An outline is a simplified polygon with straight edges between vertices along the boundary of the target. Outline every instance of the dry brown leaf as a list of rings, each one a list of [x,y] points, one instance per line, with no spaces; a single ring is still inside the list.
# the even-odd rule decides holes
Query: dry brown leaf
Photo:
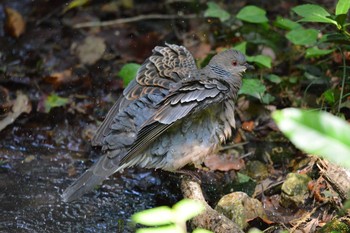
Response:
[[[242,159],[237,158],[234,156],[230,154],[215,155],[215,154],[207,157],[204,162],[206,167],[210,168],[210,170],[218,170],[222,171],[237,170],[241,170],[245,165],[244,160]]]
[[[238,132],[233,139],[233,142],[236,144],[241,143],[243,140],[242,136],[240,132]]]
[[[24,32],[25,31],[26,23],[21,14],[17,11],[11,8],[6,7],[5,10],[6,17],[5,28],[8,34],[15,38],[17,38],[21,36]]]
[[[9,112],[5,118],[0,121],[0,131],[4,129],[7,126],[11,124],[23,113],[30,113],[32,108],[31,104],[28,97],[24,94],[22,92],[18,91],[17,93],[17,97],[14,101],[12,108],[12,111]]]
[[[105,51],[106,47],[106,45],[103,39],[99,37],[93,36],[87,36],[81,44],[76,43],[76,42],[72,44],[71,50],[78,56],[81,63],[84,64],[91,65],[97,62],[103,55]]]
[[[245,123],[244,121],[241,127],[242,129],[246,131],[251,132],[254,130],[255,126],[255,125],[254,121],[246,121]]]
[[[74,166],[69,166],[68,169],[67,173],[68,171],[68,176],[71,177],[75,176],[77,173],[76,168]]]
[[[261,202],[263,203],[264,209],[267,215],[269,220],[275,222],[286,224],[290,223],[291,221],[296,220],[302,217],[307,211],[303,209],[300,209],[296,212],[288,208],[285,208],[280,205],[280,196],[278,195],[274,195],[262,199]]]
[[[55,72],[51,74],[51,75],[44,78],[44,81],[48,83],[50,83],[56,88],[63,84],[72,82],[73,80],[74,82],[72,75],[72,70],[70,69],[68,69],[61,72]]]
[[[302,232],[315,232],[317,226],[318,228],[319,224],[319,219],[317,218],[313,218],[307,222],[306,223],[304,227],[301,228]]]
[[[341,53],[337,52],[334,52],[333,55],[333,60],[335,63],[342,64],[343,60],[342,62],[343,57]],[[345,58],[347,60],[349,60],[350,58],[350,52],[344,52]]]
[[[12,102],[10,100],[9,90],[4,87],[0,86],[0,119],[2,119],[6,117],[7,115],[11,110],[12,106]]]

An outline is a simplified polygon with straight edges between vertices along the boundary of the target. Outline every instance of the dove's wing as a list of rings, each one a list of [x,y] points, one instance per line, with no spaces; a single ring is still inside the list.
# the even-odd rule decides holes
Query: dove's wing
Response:
[[[148,93],[161,92],[165,95],[169,92],[171,85],[180,81],[181,80],[190,76],[191,72],[197,69],[194,59],[190,52],[185,47],[176,45],[166,44],[166,47],[157,46],[153,50],[153,54],[143,63],[138,72],[136,77],[126,88],[121,96],[112,107],[108,113],[105,119],[98,129],[92,141],[92,145],[102,145],[103,138],[110,133],[110,127],[113,123],[114,117],[129,104],[130,104],[132,100],[138,99]]]
[[[104,120],[97,130],[91,142],[92,146],[101,146],[103,138],[109,133],[111,124],[113,123],[114,117],[115,116],[129,104],[132,101],[125,98],[123,97],[125,96],[120,96],[109,111]]]
[[[134,81],[130,83],[123,93],[127,99],[136,99],[145,94],[153,92],[156,89],[160,89],[169,90],[171,84],[176,83],[185,78],[189,77],[192,71],[197,69],[194,59],[190,52],[185,47],[176,45],[166,44],[168,47],[162,47],[158,46],[153,49],[153,53],[143,64],[140,68]]]
[[[230,88],[228,84],[223,81],[219,81],[216,79],[207,79],[205,80],[193,80],[185,83],[177,90],[171,93],[159,104],[160,106],[146,122],[142,126],[138,133],[135,141],[131,146],[128,151],[121,159],[119,158],[120,165],[131,163],[132,165],[140,163],[143,158],[140,154],[145,149],[176,122],[191,114],[198,112],[208,107],[213,104],[217,104],[232,96],[227,92],[230,92]]]

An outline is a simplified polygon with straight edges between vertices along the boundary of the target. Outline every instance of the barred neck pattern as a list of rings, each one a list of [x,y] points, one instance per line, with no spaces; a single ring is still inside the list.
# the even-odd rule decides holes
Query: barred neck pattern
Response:
[[[233,75],[229,72],[218,66],[214,65],[209,65],[210,70],[217,75],[222,78],[227,78]]]

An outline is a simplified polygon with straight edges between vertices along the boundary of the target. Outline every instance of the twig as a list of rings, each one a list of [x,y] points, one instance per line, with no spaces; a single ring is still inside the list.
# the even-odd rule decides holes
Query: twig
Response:
[[[106,21],[96,21],[90,22],[80,23],[73,25],[73,28],[78,28],[97,27],[112,26],[112,25],[129,23],[138,21],[154,19],[191,19],[199,17],[195,14],[185,15],[174,15],[154,14],[150,14],[148,15],[141,15],[133,17],[128,18],[124,18]]]
[[[219,151],[223,151],[234,148],[242,146],[246,144],[248,144],[248,142],[241,142],[243,143],[232,144],[228,144],[224,146],[221,147]]]
[[[200,185],[196,182],[192,180],[185,176],[181,179],[181,188],[184,198],[187,198],[200,201],[205,207],[205,212],[192,219],[192,224],[196,227],[207,229],[217,233],[224,233],[228,232],[233,233],[243,233],[243,231],[232,221],[222,214],[219,213],[215,210],[210,207],[205,200]]]

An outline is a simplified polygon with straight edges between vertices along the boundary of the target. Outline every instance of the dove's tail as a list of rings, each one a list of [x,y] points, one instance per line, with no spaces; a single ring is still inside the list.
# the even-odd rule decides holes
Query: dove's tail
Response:
[[[114,173],[121,170],[130,165],[131,164],[124,164],[120,166],[120,159],[118,156],[111,159],[107,156],[102,156],[95,164],[84,173],[73,183],[63,192],[62,197],[63,201],[68,202],[72,201],[80,197],[84,194],[93,189],[98,185],[99,185],[108,177]]]
[[[92,169],[90,168],[84,173],[72,184],[64,191],[61,197],[62,197],[63,201],[68,202],[75,200],[80,197],[87,192],[91,190],[96,186],[101,184],[104,179],[105,181],[106,177],[107,176],[99,176],[94,174]]]

